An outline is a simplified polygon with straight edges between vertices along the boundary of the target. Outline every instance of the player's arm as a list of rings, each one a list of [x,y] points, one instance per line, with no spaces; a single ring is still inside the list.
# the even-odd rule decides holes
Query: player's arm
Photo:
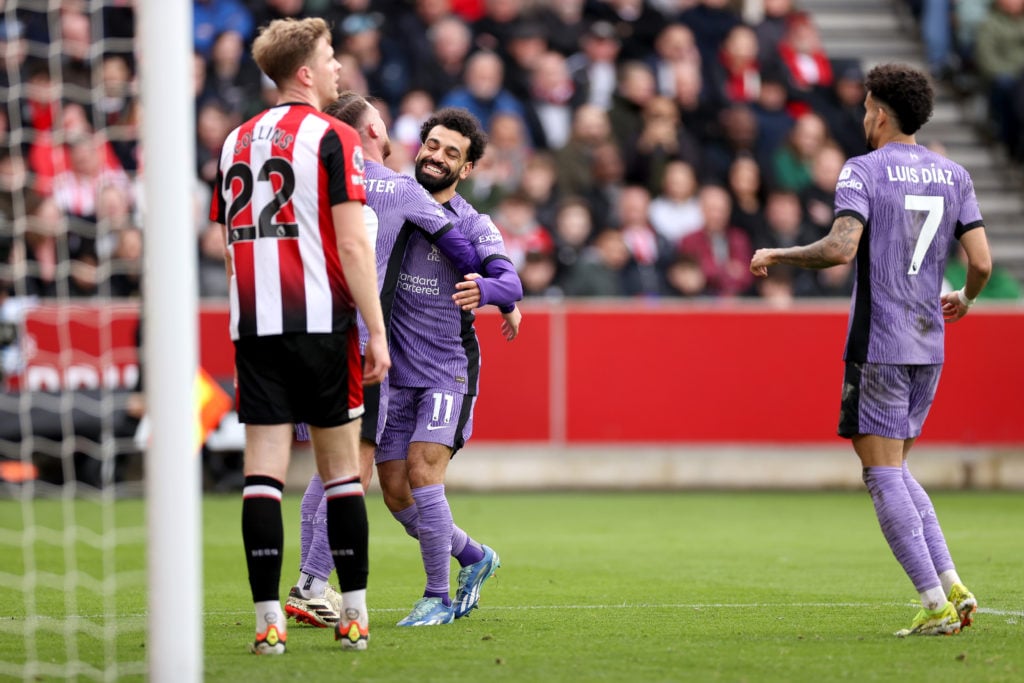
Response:
[[[966,252],[968,260],[965,285],[962,289],[946,293],[941,297],[943,314],[946,322],[955,322],[965,316],[968,310],[989,280],[992,270],[992,261],[986,235],[982,225],[968,231],[960,237],[960,242]]]
[[[514,310],[516,302],[522,299],[523,293],[521,282],[515,269],[508,257],[503,254],[492,254],[484,259],[483,267],[484,277],[471,277],[467,275],[467,279],[456,284],[456,292],[452,297],[462,310],[468,311],[491,304],[495,305],[504,313],[510,313]]]
[[[464,275],[481,272],[481,259],[473,245],[462,232],[456,229],[449,223],[447,228],[432,236],[432,243],[455,267],[458,271]]]
[[[335,227],[337,246],[344,276],[355,304],[369,331],[369,338],[365,352],[364,382],[368,384],[380,383],[390,366],[384,323],[377,286],[377,276],[373,248],[369,241],[363,218],[362,203],[358,201],[347,201],[332,206],[332,215]]]
[[[759,277],[766,277],[768,266],[782,264],[814,269],[822,269],[851,262],[856,255],[864,226],[860,219],[851,215],[841,215],[835,219],[829,234],[817,241],[807,245],[787,248],[759,249],[754,253],[750,266],[751,273]]]

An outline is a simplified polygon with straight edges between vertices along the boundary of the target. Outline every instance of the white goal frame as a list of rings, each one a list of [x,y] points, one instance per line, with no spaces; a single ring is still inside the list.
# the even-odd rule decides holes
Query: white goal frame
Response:
[[[147,412],[152,428],[145,458],[148,596],[147,651],[149,680],[158,683],[192,683],[202,680],[203,633],[201,568],[200,461],[194,441],[196,407],[194,390],[198,353],[196,237],[193,208],[195,164],[192,43],[193,39],[192,3],[179,0],[142,0],[138,5],[136,40],[141,61],[142,131],[144,190],[144,234],[143,351]]]

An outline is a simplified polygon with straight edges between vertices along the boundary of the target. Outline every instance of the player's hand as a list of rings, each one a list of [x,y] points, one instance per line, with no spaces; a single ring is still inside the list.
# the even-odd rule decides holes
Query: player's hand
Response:
[[[464,311],[471,311],[478,308],[481,298],[479,287],[475,280],[481,278],[481,275],[474,273],[470,273],[465,276],[465,280],[456,284],[456,293],[452,295],[453,301]]]
[[[521,310],[516,306],[510,313],[502,313],[501,334],[507,341],[512,341],[518,336],[522,315]]]
[[[960,301],[957,291],[944,293],[941,297],[942,311],[944,319],[947,323],[956,322],[965,316],[968,311],[968,307]]]
[[[391,365],[391,361],[385,334],[371,334],[365,349],[365,359],[363,371],[363,385],[367,386],[379,384],[384,378]]]
[[[758,249],[754,254],[751,260],[750,267],[751,273],[758,277],[767,277],[767,267],[774,264],[773,253],[774,249]]]

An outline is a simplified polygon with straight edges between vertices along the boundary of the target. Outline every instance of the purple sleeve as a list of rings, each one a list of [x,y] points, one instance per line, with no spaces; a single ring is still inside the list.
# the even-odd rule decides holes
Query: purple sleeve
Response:
[[[521,282],[510,260],[502,256],[493,256],[484,263],[486,277],[477,281],[481,296],[480,307],[490,304],[497,305],[504,314],[512,311],[516,302],[522,299],[523,293]]]
[[[477,251],[473,245],[462,232],[456,229],[448,229],[438,236],[433,243],[451,262],[459,272],[464,275],[470,273],[481,273],[481,261]]]

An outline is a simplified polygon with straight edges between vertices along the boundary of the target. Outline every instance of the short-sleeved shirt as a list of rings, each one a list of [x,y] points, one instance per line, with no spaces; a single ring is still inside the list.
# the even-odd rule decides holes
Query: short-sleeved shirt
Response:
[[[229,290],[231,338],[299,333],[340,333],[352,327],[355,320],[355,306],[341,267],[331,207],[350,201],[364,201],[364,164],[359,137],[351,127],[304,103],[274,106],[246,122],[229,134],[222,149],[209,218],[225,225],[233,269]]]
[[[397,280],[391,326],[391,351],[392,365],[389,374],[391,384],[411,388],[439,388],[470,395],[478,394],[480,349],[474,327],[475,313],[462,311],[452,301],[456,283],[464,278],[445,257],[420,234],[414,234],[410,239],[403,264]],[[484,267],[493,259],[509,260],[499,231],[488,216],[480,214],[458,194],[443,206],[453,225],[473,243]]]
[[[875,151],[848,160],[840,173],[835,196],[835,217],[852,216],[865,224],[856,258],[856,278],[849,318],[845,360],[855,362],[924,365],[943,363],[944,352],[944,323],[940,301],[943,273],[952,240],[983,224],[971,177],[962,166],[918,144],[890,143]]]

